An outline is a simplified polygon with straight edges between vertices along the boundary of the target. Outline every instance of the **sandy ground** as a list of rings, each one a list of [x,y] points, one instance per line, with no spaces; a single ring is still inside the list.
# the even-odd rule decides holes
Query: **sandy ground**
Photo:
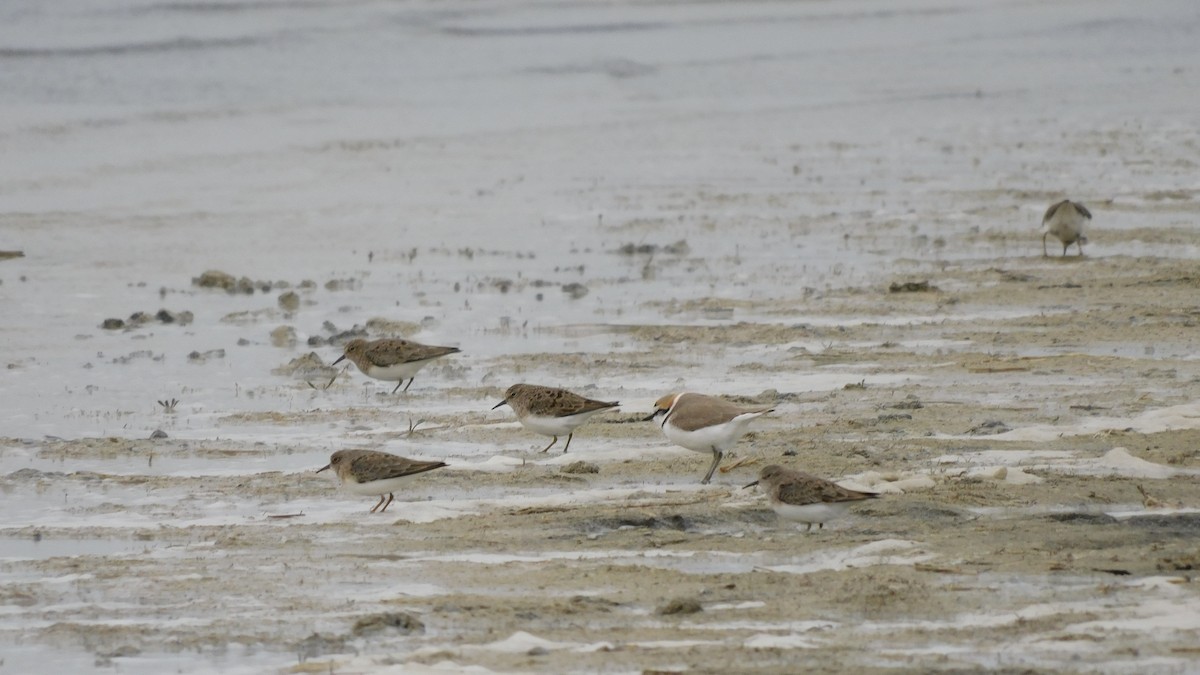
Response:
[[[593,463],[599,473],[563,474],[566,457],[536,453],[537,439],[478,410],[423,422],[427,427],[392,434],[413,450],[446,442],[495,442],[526,464],[498,471],[449,469],[418,477],[385,516],[366,513],[372,499],[347,496],[312,471],[209,477],[29,471],[4,478],[6,492],[29,482],[48,493],[140,491],[142,502],[96,504],[79,515],[136,514],[145,524],[118,528],[31,527],[10,533],[11,538],[129,540],[134,552],[5,562],[4,604],[25,609],[37,641],[92,653],[99,665],[170,651],[234,660],[294,653],[292,672],[372,672],[387,664],[481,666],[504,672],[608,671],[777,672],[797,666],[820,671],[979,670],[1137,671],[1186,672],[1195,667],[1200,516],[1195,510],[1200,425],[1139,432],[1139,415],[1195,401],[1200,367],[1189,352],[1195,339],[1197,281],[1191,261],[1118,257],[1028,258],[951,265],[927,282],[943,290],[903,293],[867,287],[753,307],[764,314],[794,313],[796,324],[737,322],[702,329],[650,324],[622,329],[639,347],[634,354],[591,354],[575,365],[596,376],[628,368],[667,370],[681,353],[718,354],[732,346],[812,341],[821,349],[791,349],[771,365],[746,360],[737,370],[808,373],[831,364],[856,364],[864,382],[877,373],[904,373],[904,380],[888,387],[847,383],[827,393],[771,390],[744,401],[781,401],[780,409],[745,440],[710,487],[696,485],[707,459],[668,448],[638,410],[613,414],[580,430],[568,457]],[[811,534],[777,522],[759,495],[738,489],[769,461],[882,487],[917,476],[930,479],[855,510],[854,516]],[[99,459],[114,453],[163,461],[175,456],[237,457],[282,450],[235,442],[113,440],[45,442],[37,452],[48,459]],[[227,500],[259,502],[264,515],[231,525],[171,527],[154,523]],[[300,416],[352,415],[358,425],[381,426],[405,404],[381,386],[367,407],[305,412]],[[894,325],[870,322],[871,315],[933,314],[943,304],[1018,317]],[[430,500],[470,502],[468,515],[410,523],[409,507]],[[820,328],[804,322],[824,315],[865,317],[865,324]],[[1061,428],[1032,440],[996,440],[996,430]],[[456,390],[457,399],[492,401],[499,387]],[[1181,350],[1178,358],[1147,357],[1121,346]],[[588,452],[596,445],[635,449],[614,459]],[[314,523],[311,511],[338,504],[339,516]],[[1080,423],[1096,416],[1118,420],[1092,433]],[[1114,447],[1152,464],[1114,460]],[[333,388],[359,386],[347,374]],[[104,598],[93,606],[69,598]]]

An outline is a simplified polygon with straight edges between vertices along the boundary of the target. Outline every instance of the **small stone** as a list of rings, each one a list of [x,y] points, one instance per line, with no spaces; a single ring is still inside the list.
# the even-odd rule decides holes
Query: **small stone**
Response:
[[[656,613],[660,615],[694,614],[703,611],[701,603],[697,600],[693,598],[674,598],[664,605],[656,609]]]
[[[216,270],[207,270],[198,277],[192,279],[193,285],[210,288],[219,288],[229,290],[233,288],[236,284],[235,278],[231,275],[222,271]]]
[[[592,463],[580,460],[564,466],[560,469],[561,473],[570,474],[595,474],[599,473],[599,467]]]
[[[889,287],[889,293],[920,292],[936,291],[937,288],[929,284],[928,280],[920,281],[898,282],[892,283]]]
[[[117,318],[108,318],[103,321],[101,328],[109,330],[114,330],[123,328],[125,326],[125,322],[121,319]]]
[[[358,290],[361,286],[361,282],[353,278],[345,279],[332,279],[326,282],[325,286],[326,290],[333,291],[347,291]]]
[[[301,379],[319,378],[323,379],[332,377],[339,373],[337,369],[326,365],[314,351],[293,359],[289,363],[274,368],[271,372],[276,375],[291,376]]]
[[[562,285],[562,291],[567,294],[568,294],[571,299],[578,299],[588,295],[589,289],[581,283],[575,282]]]
[[[300,302],[298,294],[293,291],[288,291],[278,296],[278,303],[280,307],[286,311],[292,312],[298,309]]]
[[[391,612],[364,617],[356,621],[352,629],[352,635],[359,636],[375,633],[386,630],[392,629],[403,635],[408,635],[414,633],[424,633],[425,627],[423,623],[412,615],[401,612]]]
[[[160,429],[153,432],[150,436],[149,439],[164,439],[168,438],[168,434]]]
[[[222,348],[207,351],[202,353],[196,350],[195,350],[188,354],[188,359],[193,362],[199,363],[203,363],[212,358],[225,358],[225,350]]]
[[[297,336],[294,328],[290,326],[285,325],[278,327],[271,331],[270,338],[273,346],[280,348],[287,348],[294,347],[297,341]]]
[[[988,420],[968,430],[967,433],[973,435],[991,435],[1004,433],[1010,431],[1010,427],[1000,420]]]

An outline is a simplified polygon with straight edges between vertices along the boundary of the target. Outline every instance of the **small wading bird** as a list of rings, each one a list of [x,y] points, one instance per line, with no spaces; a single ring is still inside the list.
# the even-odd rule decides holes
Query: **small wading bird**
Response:
[[[1084,227],[1092,220],[1092,215],[1084,205],[1070,200],[1064,200],[1050,206],[1043,217],[1043,251],[1044,257],[1048,257],[1048,252],[1046,246],[1046,237],[1051,235],[1059,239],[1063,246],[1063,257],[1072,243],[1078,246],[1079,256],[1083,256],[1082,245],[1088,242]]]
[[[385,381],[397,381],[397,386],[390,392],[394,395],[407,378],[408,383],[404,388],[405,392],[411,385],[417,372],[437,358],[460,352],[459,348],[427,345],[403,339],[380,339],[372,341],[353,339],[345,345],[344,354],[332,363],[336,365],[346,358],[354,363],[360,371],[372,378]]]
[[[512,408],[522,426],[535,433],[552,437],[552,442],[541,451],[547,452],[557,441],[559,436],[565,434],[569,436],[563,450],[566,454],[573,436],[573,432],[595,414],[619,406],[619,402],[608,402],[589,399],[564,389],[521,383],[508,388],[502,401],[494,406],[492,411],[506,404]]]
[[[444,462],[415,460],[383,452],[368,450],[342,450],[332,453],[329,464],[315,471],[319,473],[332,468],[345,488],[356,494],[373,496],[378,495],[380,500],[370,511],[383,513],[394,499],[393,492],[402,488],[402,478],[447,466]]]
[[[747,431],[751,421],[774,410],[774,406],[746,409],[720,398],[694,393],[684,393],[667,394],[656,401],[654,412],[642,421],[650,421],[662,416],[660,425],[665,435],[671,442],[690,450],[703,453],[711,452],[714,459],[701,483],[707,485],[726,451],[730,450]]]
[[[779,517],[785,520],[807,524],[807,532],[815,522],[820,530],[824,523],[845,514],[849,504],[878,497],[878,493],[857,491],[842,487],[832,482],[806,473],[785,468],[779,465],[768,465],[761,470],[759,479],[746,485],[743,489],[761,484],[767,494],[769,502]]]

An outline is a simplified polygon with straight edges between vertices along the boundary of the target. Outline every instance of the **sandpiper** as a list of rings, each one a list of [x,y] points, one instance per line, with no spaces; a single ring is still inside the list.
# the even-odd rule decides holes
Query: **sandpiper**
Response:
[[[1067,200],[1063,200],[1050,206],[1045,213],[1043,220],[1043,251],[1044,257],[1049,255],[1046,248],[1046,236],[1052,235],[1059,239],[1063,246],[1063,256],[1065,257],[1068,247],[1073,243],[1077,244],[1080,256],[1083,256],[1082,245],[1089,242],[1084,229],[1093,216],[1083,204]]]
[[[402,478],[447,466],[444,462],[414,460],[384,452],[368,450],[341,450],[331,454],[330,463],[318,470],[317,473],[332,468],[344,486],[352,492],[363,495],[379,495],[379,501],[370,511],[383,513],[394,498],[393,492],[401,488]]]
[[[779,465],[768,465],[761,470],[759,479],[743,487],[748,488],[761,483],[767,493],[771,506],[781,519],[806,524],[809,532],[815,522],[820,530],[824,523],[845,514],[850,503],[861,501],[878,497],[878,493],[858,491],[842,487],[832,482],[807,473],[788,469]]]
[[[559,435],[567,434],[568,438],[563,452],[567,452],[575,430],[595,414],[619,406],[619,401],[608,402],[589,399],[564,389],[521,383],[508,387],[502,401],[494,406],[493,410],[506,404],[511,407],[524,428],[541,435],[554,437],[542,452],[548,451],[557,441]]]
[[[447,355],[460,352],[458,347],[431,346],[403,339],[381,339],[370,341],[355,338],[345,345],[344,354],[333,362],[333,366],[345,359],[352,361],[360,371],[372,378],[387,381],[398,381],[392,392],[394,395],[407,378],[408,384],[403,388],[406,392],[419,370],[434,360]]]
[[[655,412],[643,420],[648,422],[662,415],[661,428],[668,439],[679,446],[698,452],[712,452],[713,461],[701,483],[709,483],[725,452],[732,448],[747,431],[750,421],[774,410],[774,406],[746,409],[720,398],[694,393],[673,393],[662,397],[655,402]]]

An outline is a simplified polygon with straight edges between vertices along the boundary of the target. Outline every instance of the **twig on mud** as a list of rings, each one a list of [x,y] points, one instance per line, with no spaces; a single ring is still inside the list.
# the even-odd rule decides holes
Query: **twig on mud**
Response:
[[[319,389],[321,390],[327,390],[342,373],[344,373],[348,366],[340,371],[336,372],[324,386]],[[312,389],[316,390],[319,388],[310,381],[305,381]]]
[[[427,421],[423,418],[419,419],[414,423],[410,416],[408,422],[408,428],[407,432],[406,437],[411,437],[416,431],[418,427]]]
[[[747,456],[727,466],[718,468],[721,473],[726,473],[745,465],[750,465],[758,463],[761,459],[760,457],[753,457]]]
[[[1138,484],[1135,487],[1142,497],[1142,501],[1144,508],[1150,509],[1157,508],[1166,508],[1178,506],[1179,505],[1169,504],[1151,495],[1146,491],[1142,485]]]

